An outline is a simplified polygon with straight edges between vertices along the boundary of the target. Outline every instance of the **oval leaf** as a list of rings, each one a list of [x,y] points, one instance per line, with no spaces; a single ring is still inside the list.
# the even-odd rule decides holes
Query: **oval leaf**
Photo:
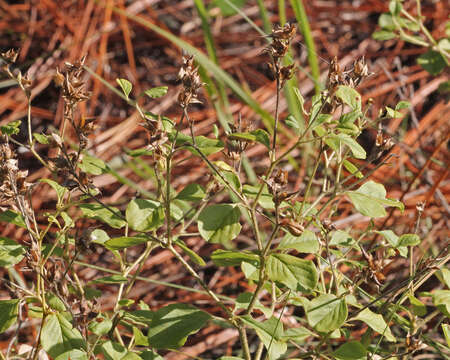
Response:
[[[370,309],[366,308],[357,315],[356,319],[362,321],[375,331],[381,334],[383,334],[386,339],[391,342],[395,342],[396,340],[392,334],[390,329],[386,323],[382,315],[374,313]]]
[[[319,243],[316,236],[313,232],[309,230],[305,230],[300,236],[294,236],[288,232],[279,245],[277,249],[294,249],[302,253],[316,253],[319,249]]]
[[[4,332],[17,321],[20,299],[13,299],[11,300],[0,300],[0,334]]]
[[[133,199],[128,205],[126,211],[126,218],[128,223],[131,228],[135,230],[144,232],[152,230],[157,228],[164,223],[164,213],[160,203],[155,201],[143,199]]]
[[[125,79],[116,79],[116,81],[119,85],[121,87],[122,91],[125,95],[128,100],[129,96],[129,95],[132,89],[132,83]]]
[[[156,349],[175,349],[181,347],[185,342],[189,335],[196,332],[201,329],[210,318],[210,315],[192,306],[185,304],[173,304],[162,308],[154,313],[150,328],[148,334],[148,338],[150,346]]]
[[[167,93],[168,89],[168,87],[166,86],[159,86],[161,87],[156,87],[149,89],[145,91],[145,94],[151,98],[159,98],[163,96]]]
[[[403,211],[405,206],[399,201],[386,198],[386,191],[383,185],[372,181],[368,181],[355,191],[349,191],[347,193],[356,209],[362,214],[374,218],[387,216],[384,206],[396,207]]]
[[[331,332],[339,328],[346,320],[348,313],[347,305],[344,299],[337,298],[335,295],[329,294],[324,294],[312,300],[308,305],[306,309],[307,318],[310,325],[320,332],[327,333]]]
[[[198,218],[198,226],[201,236],[207,241],[214,243],[220,243],[226,245],[230,243],[241,231],[241,224],[239,223],[240,211],[237,206],[229,204],[217,204],[206,207],[201,213]]]
[[[26,250],[24,247],[13,240],[5,237],[0,237],[0,267],[8,267],[19,263],[22,259]]]
[[[312,261],[301,259],[291,255],[285,254],[273,254],[269,256],[267,263],[267,273],[270,280],[280,282],[295,291],[300,287],[301,290],[310,291],[314,289],[317,283],[318,277],[317,271]]]

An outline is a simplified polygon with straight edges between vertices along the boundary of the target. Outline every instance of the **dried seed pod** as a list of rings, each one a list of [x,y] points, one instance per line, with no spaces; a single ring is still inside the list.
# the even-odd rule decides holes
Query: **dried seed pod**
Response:
[[[303,233],[304,229],[304,227],[300,224],[291,219],[285,218],[280,221],[280,225],[290,232],[290,234],[297,237],[302,235],[301,234]]]
[[[274,179],[274,182],[281,187],[283,187],[287,185],[288,181],[288,172],[284,170],[280,169],[279,168],[276,174],[273,179]]]

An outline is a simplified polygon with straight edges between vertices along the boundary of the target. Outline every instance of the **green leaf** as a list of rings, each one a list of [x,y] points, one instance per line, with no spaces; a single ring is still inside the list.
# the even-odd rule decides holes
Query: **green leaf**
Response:
[[[79,207],[82,212],[84,217],[91,218],[101,221],[105,223],[114,228],[119,229],[125,226],[126,222],[120,217],[121,213],[117,208],[109,206],[106,208],[100,204],[96,204],[92,203],[93,204],[80,204]]]
[[[85,172],[94,175],[100,175],[104,173],[108,173],[108,168],[104,161],[100,159],[87,154],[83,154],[83,158],[82,161],[79,165],[80,169]]]
[[[235,311],[239,309],[247,309],[252,299],[254,294],[250,292],[246,292],[238,295],[235,302]],[[272,310],[263,306],[259,301],[257,298],[254,305],[254,308],[259,310],[263,313],[266,318],[270,318],[272,315]]]
[[[82,336],[79,331],[72,326],[71,322],[66,319],[65,317],[58,313],[54,313],[46,316],[44,320],[41,332],[41,344],[44,349],[50,356],[54,358],[71,350],[76,350],[85,349],[86,346]]]
[[[305,342],[306,339],[312,336],[314,336],[314,333],[309,330],[305,327],[300,327],[296,328],[290,328],[286,330],[285,331],[283,338],[286,341],[293,341],[298,344],[301,343]]]
[[[347,170],[348,171],[357,178],[359,179],[363,178],[363,174],[359,171],[357,167],[349,161],[348,160],[344,160],[343,164],[344,166]]]
[[[212,4],[213,5],[219,7],[223,16],[227,17],[233,15],[237,13],[237,11],[225,1],[223,0],[214,0]],[[230,1],[234,6],[238,8],[242,8],[245,4],[247,0],[230,0]]]
[[[0,213],[0,221],[5,222],[7,222],[18,226],[26,229],[26,225],[24,219],[21,214],[11,210],[7,210],[5,211]]]
[[[393,119],[398,118],[403,118],[404,114],[391,108],[387,106],[385,107],[387,114],[387,116]]]
[[[155,87],[144,91],[145,94],[151,98],[159,98],[163,96],[167,93],[168,89],[168,87],[166,86],[161,86],[159,87]]]
[[[60,185],[56,182],[52,180],[48,179],[40,179],[40,182],[42,182],[46,183],[52,187],[56,192],[58,200],[58,203],[62,203],[63,197],[67,190],[66,188]]]
[[[141,346],[149,347],[148,338],[144,335],[140,329],[134,326],[133,327],[133,333],[136,345]]]
[[[396,207],[403,211],[405,206],[399,201],[386,198],[386,191],[383,185],[372,181],[368,181],[355,191],[348,191],[347,193],[351,200],[357,211],[366,216],[374,218],[387,216],[384,206]]]
[[[424,316],[427,314],[427,310],[425,305],[418,299],[412,295],[408,295],[408,297],[412,307],[412,311],[415,315],[420,316]]]
[[[49,144],[50,142],[49,137],[48,139],[47,135],[38,133],[33,133],[33,137],[35,138],[38,143],[43,144]]]
[[[345,343],[338,348],[333,354],[336,359],[343,360],[365,360],[367,351],[365,347],[358,341],[352,341]]]
[[[306,312],[308,323],[318,331],[325,333],[329,333],[339,328],[344,323],[347,318],[348,312],[347,306],[345,300],[337,297],[331,294],[324,294],[312,300],[306,307]]]
[[[18,316],[20,299],[12,299],[10,300],[0,300],[0,334],[4,333],[11,326],[16,323]]]
[[[379,16],[378,22],[379,26],[386,30],[395,30],[397,26],[394,23],[392,15],[387,13],[385,13]]]
[[[438,44],[438,48],[448,52],[450,52],[450,36],[448,39],[444,38],[440,40],[439,40]]]
[[[258,272],[258,267],[257,267],[252,264],[248,262],[244,262],[244,260],[241,264],[241,269],[247,279],[255,281],[258,281],[259,277]]]
[[[125,79],[120,79],[116,79],[117,84],[118,83],[127,99],[129,99],[129,95],[132,89],[132,85],[131,82]]]
[[[211,260],[218,266],[239,266],[242,262],[246,262],[251,264],[255,266],[259,266],[259,257],[257,254],[246,251],[238,250],[240,251],[235,251],[223,250],[219,249],[214,251],[211,256]]]
[[[12,121],[5,125],[0,126],[0,129],[3,135],[10,135],[8,136],[19,134],[20,130],[21,120],[14,120],[16,121]]]
[[[341,142],[343,144],[347,145],[350,149],[354,157],[358,159],[365,159],[366,157],[366,153],[364,149],[361,145],[359,145],[357,141],[347,134],[341,133],[337,134],[332,134],[327,138],[326,143],[331,147],[336,150],[339,148],[339,143]],[[334,146],[330,146],[329,140],[333,141],[334,142]]]
[[[159,202],[151,200],[143,199],[133,199],[128,205],[126,211],[126,218],[129,225],[133,230],[140,231],[144,232],[156,229],[161,226],[164,222],[164,210]]]
[[[389,5],[389,10],[392,15],[397,16],[399,15],[402,9],[402,5],[400,1],[396,0],[390,0]]]
[[[433,50],[429,50],[429,51],[422,55],[418,57],[417,62],[419,65],[432,75],[436,76],[442,72],[447,65],[444,57],[438,52]]]
[[[164,358],[156,353],[156,352],[150,350],[146,350],[148,351],[145,351],[140,354],[140,358],[143,360],[164,360]]]
[[[14,265],[20,262],[23,258],[26,251],[25,247],[19,244],[15,241],[11,239],[4,237],[0,237],[0,267],[9,267]]]
[[[90,234],[90,238],[93,243],[96,243],[102,245],[108,240],[110,239],[109,235],[103,230],[99,229],[94,229]]]
[[[179,246],[183,251],[184,253],[188,255],[191,260],[192,261],[198,265],[203,266],[207,265],[206,264],[204,260],[194,251],[189,248],[182,240],[178,239],[175,242],[175,244]]]
[[[100,348],[106,360],[123,360],[127,353],[127,349],[120,344],[109,340],[103,343]]]
[[[403,109],[407,109],[411,107],[411,103],[407,101],[401,101],[398,103],[397,104],[395,108],[396,111]]]
[[[150,346],[156,349],[175,349],[181,347],[185,342],[187,338],[190,334],[195,333],[201,329],[212,316],[192,306],[185,304],[172,304],[162,308],[155,312],[149,329],[148,336]]]
[[[81,350],[75,349],[68,351],[56,357],[55,360],[88,360],[88,357],[86,352]]]
[[[229,140],[242,140],[252,142],[258,142],[270,149],[270,139],[269,135],[265,130],[261,129],[258,129],[250,132],[238,133],[233,133],[228,135]]]
[[[123,275],[110,275],[112,276],[108,276],[104,277],[91,281],[92,283],[103,284],[118,284],[125,283],[129,280],[127,278],[122,276]]]
[[[447,346],[450,347],[450,325],[448,324],[443,324],[442,322],[441,326],[444,334],[444,336],[446,340]]]
[[[450,290],[435,290],[432,295],[433,303],[444,315],[450,318]]]
[[[318,278],[318,274],[313,262],[310,260],[306,260],[287,254],[271,254],[267,261],[267,274],[270,280],[279,282],[285,285],[295,291],[300,287],[301,290],[308,291],[313,290],[316,286]]]
[[[392,246],[393,248],[397,249],[402,257],[406,257],[408,253],[408,251],[407,247],[400,247],[398,246],[399,242],[399,237],[391,230],[383,230],[381,231],[376,231],[377,233],[382,235]]]
[[[340,85],[337,90],[335,94],[336,98],[337,97],[354,110],[361,110],[361,96],[354,88],[347,86]]]
[[[404,234],[400,236],[397,247],[408,246],[415,246],[419,244],[420,244],[421,241],[419,236],[415,234]]]
[[[243,322],[255,330],[258,336],[264,344],[269,354],[269,359],[277,359],[281,357],[287,350],[287,345],[283,338],[284,332],[283,327],[283,323],[277,318],[272,316],[272,317],[265,321],[257,321],[248,315],[241,318]]]
[[[58,311],[63,312],[67,310],[66,307],[61,299],[57,297],[54,293],[50,292],[46,292],[45,296],[47,304],[48,304],[51,309]]]
[[[302,129],[299,124],[299,123],[294,115],[290,114],[289,114],[285,120],[284,121],[284,122],[289,128],[293,129],[297,136],[298,135],[300,134]]]
[[[305,230],[301,235],[297,237],[289,233],[287,233],[279,244],[278,249],[294,249],[301,253],[316,253],[319,249],[319,243],[316,236],[313,232],[309,230]]]
[[[355,241],[346,231],[340,230],[335,230],[337,231],[333,231],[329,245],[332,245],[349,247],[355,243]]]
[[[223,142],[217,139],[213,139],[203,136],[196,136],[195,139],[197,146],[203,154],[207,156],[218,152],[223,150],[224,146]],[[186,135],[182,133],[178,133],[176,143],[177,146],[181,146],[184,145],[189,146],[188,149],[193,155],[199,156],[199,152],[190,146],[192,144],[192,140],[191,136]],[[171,133],[173,134],[169,134],[169,139],[173,142],[175,134]]]
[[[397,37],[397,35],[395,32],[388,30],[381,30],[373,33],[372,36],[373,39],[379,41],[384,41],[393,39]]]
[[[228,246],[232,240],[237,237],[241,230],[241,224],[239,223],[240,215],[240,211],[237,206],[230,204],[216,204],[207,207],[202,210],[198,218],[198,227],[200,234],[206,241],[214,243],[220,243]]]
[[[442,268],[439,273],[439,281],[440,279],[442,283],[448,287],[446,288],[450,288],[450,270],[446,268]]]
[[[106,316],[102,314],[99,314],[98,316],[89,322],[88,327],[89,330],[98,336],[106,335],[110,330],[111,329],[113,324],[111,320]]]
[[[204,188],[201,185],[193,183],[188,185],[185,188],[177,194],[176,199],[188,201],[192,201],[196,202],[204,199],[206,195]]]
[[[144,236],[135,236],[133,237],[123,237],[113,238],[108,240],[104,243],[105,247],[106,247],[111,250],[119,250],[133,246],[145,243],[151,240],[148,237]]]
[[[274,209],[274,204],[272,196],[268,191],[267,185],[264,185],[263,190],[258,200],[258,204],[262,206],[265,209]],[[255,186],[247,184],[243,185],[243,193],[247,196],[251,198],[255,198],[259,190],[260,186],[261,185]]]
[[[127,299],[126,298],[119,300],[117,304],[120,306],[118,307],[125,307],[123,308],[129,307],[135,303],[135,300],[131,299]]]
[[[395,336],[394,338],[389,327],[386,323],[382,315],[374,313],[368,308],[366,308],[357,315],[356,319],[361,321],[367,324],[372,329],[380,334],[384,335],[387,341],[392,342],[396,342]]]

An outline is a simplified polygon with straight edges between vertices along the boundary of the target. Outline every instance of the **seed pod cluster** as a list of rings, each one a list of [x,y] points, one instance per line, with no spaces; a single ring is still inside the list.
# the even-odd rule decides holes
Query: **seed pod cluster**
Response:
[[[187,56],[183,58],[183,64],[178,73],[178,78],[182,84],[182,88],[178,96],[178,101],[182,108],[186,108],[189,104],[196,103],[200,103],[197,97],[198,92],[203,85],[203,84],[198,73],[198,67],[195,67],[194,62],[193,56]]]

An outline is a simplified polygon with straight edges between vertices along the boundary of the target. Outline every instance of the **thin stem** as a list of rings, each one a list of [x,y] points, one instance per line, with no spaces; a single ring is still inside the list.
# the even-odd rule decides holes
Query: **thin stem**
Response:
[[[322,154],[322,140],[320,140],[319,152],[315,160],[315,162],[312,174],[311,174],[307,184],[304,196],[299,212],[299,216],[301,216],[306,202],[309,195],[310,190],[316,173],[320,163],[320,159]]]
[[[279,75],[277,75],[276,80],[276,99],[275,112],[275,116],[274,129],[272,146],[271,153],[271,162],[272,164],[275,160],[276,156],[276,143],[278,130],[279,114],[279,110],[280,90],[281,90],[280,81]],[[277,73],[279,73],[278,69],[280,64],[276,64],[275,67],[277,69]]]
[[[198,274],[189,264],[183,257],[183,256],[178,253],[172,244],[168,244],[167,248],[185,268],[195,279],[203,288],[207,293],[218,305],[226,313],[229,318],[233,317],[232,313],[224,304],[219,298],[207,285],[203,280]]]

